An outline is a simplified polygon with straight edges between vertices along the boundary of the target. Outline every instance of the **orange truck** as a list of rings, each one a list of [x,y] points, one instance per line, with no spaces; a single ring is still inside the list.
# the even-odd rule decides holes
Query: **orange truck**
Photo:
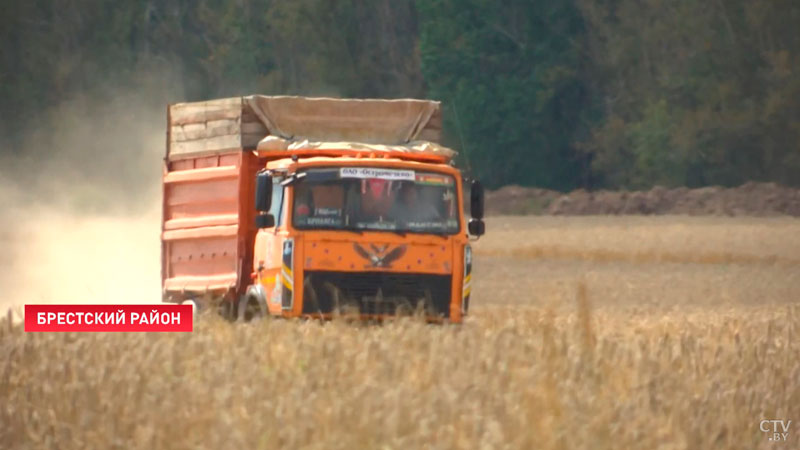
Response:
[[[433,322],[462,322],[469,308],[472,255],[469,241],[483,235],[483,188],[477,180],[466,181],[452,162],[455,152],[438,144],[442,125],[440,102],[406,99],[398,100],[342,99],[257,95],[169,105],[167,147],[163,173],[162,288],[164,302],[192,303],[198,308],[218,308],[224,315],[244,321],[269,316],[331,319],[338,313],[376,320],[407,314],[421,314]],[[465,220],[465,203],[469,204],[471,220]]]

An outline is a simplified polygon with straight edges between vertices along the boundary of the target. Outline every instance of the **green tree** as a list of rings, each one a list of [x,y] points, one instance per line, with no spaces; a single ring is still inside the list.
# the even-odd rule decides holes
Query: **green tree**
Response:
[[[796,74],[800,72],[800,4],[785,0],[773,1],[718,0],[707,2],[683,0],[580,0],[579,4],[587,25],[592,99],[601,117],[582,146],[593,158],[592,168],[606,186],[643,188],[654,184],[699,186],[711,184],[736,185],[751,180],[768,180],[800,185],[800,129],[797,125],[800,83]]]
[[[422,67],[430,97],[442,100],[446,108],[446,131],[450,143],[459,148],[467,165],[490,186],[515,183],[562,189],[572,188],[579,183],[581,166],[572,143],[579,130],[586,101],[580,65],[582,21],[572,3],[560,1],[511,1],[497,2],[485,0],[418,0],[417,5],[420,14]]]

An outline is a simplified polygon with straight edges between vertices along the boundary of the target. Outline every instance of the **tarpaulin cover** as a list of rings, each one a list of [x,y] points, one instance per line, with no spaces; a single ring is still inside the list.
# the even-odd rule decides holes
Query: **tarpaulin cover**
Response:
[[[349,150],[375,152],[411,152],[433,154],[449,159],[456,153],[439,145],[442,127],[442,116],[439,102],[414,99],[347,99],[253,95],[170,105],[168,114],[169,128],[168,158],[172,160],[257,148],[263,151],[312,150]]]
[[[440,106],[439,102],[434,101],[410,99],[389,100],[375,99],[343,99],[253,95],[243,98],[247,104],[272,135],[293,141],[326,142],[357,142],[365,144],[403,145],[416,140]]]

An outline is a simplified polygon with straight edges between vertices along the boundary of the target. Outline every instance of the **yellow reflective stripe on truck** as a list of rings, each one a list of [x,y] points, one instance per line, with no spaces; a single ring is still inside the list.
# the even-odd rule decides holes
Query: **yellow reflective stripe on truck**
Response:
[[[286,288],[290,290],[293,290],[293,282],[292,273],[291,269],[287,266],[283,264],[282,271],[282,281]]]

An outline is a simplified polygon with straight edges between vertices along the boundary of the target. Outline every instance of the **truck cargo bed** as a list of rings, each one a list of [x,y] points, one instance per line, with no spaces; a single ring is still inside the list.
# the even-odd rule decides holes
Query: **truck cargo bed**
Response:
[[[219,294],[232,293],[239,295],[249,281],[252,262],[252,240],[255,233],[253,203],[253,182],[256,172],[265,164],[251,152],[235,151],[166,162],[164,177],[162,245],[162,279],[165,296],[177,300],[208,292]]]

